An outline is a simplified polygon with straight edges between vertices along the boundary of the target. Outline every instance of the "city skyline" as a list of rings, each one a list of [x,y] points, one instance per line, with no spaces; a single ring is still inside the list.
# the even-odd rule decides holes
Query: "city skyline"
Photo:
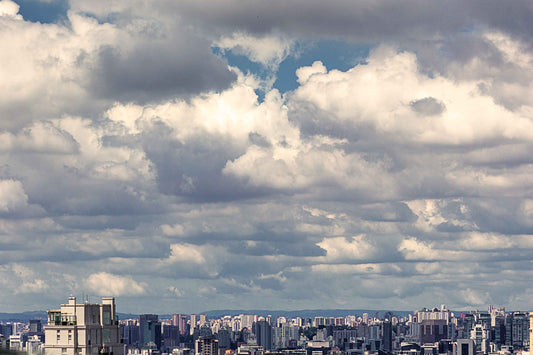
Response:
[[[17,312],[59,305],[66,295],[119,298],[121,313],[181,311],[187,314],[219,309],[412,309],[431,300],[455,309],[485,308],[491,304],[529,311],[533,294],[533,14],[530,1],[472,1],[270,0],[266,1],[212,0],[0,0],[0,273],[0,312]]]
[[[365,353],[377,355],[419,355],[427,353],[453,355],[528,355],[533,334],[533,312],[510,312],[501,307],[490,306],[485,310],[478,310],[466,313],[455,313],[443,305],[433,308],[425,308],[403,314],[388,312],[372,314],[346,313],[342,316],[301,315],[268,315],[248,314],[209,316],[205,314],[173,314],[165,319],[156,314],[143,314],[123,318],[117,317],[117,305],[113,297],[103,297],[101,303],[81,302],[71,295],[66,302],[46,313],[44,326],[41,319],[32,319],[28,321],[0,322],[0,350],[26,351],[29,355],[86,355],[99,353],[105,355],[155,355],[160,354],[191,355],[193,347],[195,355],[265,354],[282,355],[312,355],[315,351],[325,355],[360,355]]]

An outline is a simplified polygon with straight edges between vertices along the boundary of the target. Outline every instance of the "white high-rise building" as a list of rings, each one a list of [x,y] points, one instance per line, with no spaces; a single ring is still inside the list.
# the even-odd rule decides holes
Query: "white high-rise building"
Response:
[[[442,305],[440,310],[438,309],[428,310],[430,309],[425,309],[421,311],[416,312],[418,322],[420,323],[424,320],[445,320],[448,324],[448,322],[450,318],[450,311],[446,309],[447,308],[443,305]]]
[[[44,326],[45,336],[45,355],[124,355],[124,347],[120,339],[120,326],[116,314],[115,300],[111,297],[102,299],[102,304],[77,303],[75,297],[69,297],[69,304],[62,304],[60,310],[48,310],[48,325]]]
[[[256,316],[258,315],[245,315],[241,314],[240,316],[241,320],[241,329],[244,328],[251,329],[254,322],[256,322],[258,317]]]
[[[369,320],[369,314],[367,313],[363,313],[362,321],[364,324],[368,324]]]
[[[190,335],[193,335],[194,333],[194,331],[197,325],[197,315],[195,314],[191,314],[190,317]]]

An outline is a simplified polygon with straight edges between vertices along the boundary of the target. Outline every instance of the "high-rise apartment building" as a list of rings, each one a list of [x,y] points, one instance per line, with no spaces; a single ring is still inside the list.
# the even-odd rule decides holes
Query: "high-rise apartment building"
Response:
[[[75,297],[69,297],[69,304],[62,304],[60,310],[48,310],[48,324],[44,326],[45,336],[45,355],[124,355],[124,347],[120,339],[120,326],[117,319],[115,302],[114,298],[102,298],[102,304],[77,303]]]
[[[493,318],[494,323],[493,328],[493,335],[492,339],[494,343],[499,344],[505,344],[505,316],[499,315],[498,315]]]
[[[364,324],[368,324],[369,318],[369,314],[367,313],[363,313],[362,321]]]
[[[448,323],[450,316],[450,311],[446,309],[446,308],[443,304],[440,309],[436,308],[432,309],[431,310],[426,308],[422,310],[417,312],[416,316],[419,323],[422,323],[422,321],[427,320],[444,320]]]
[[[180,335],[184,335],[186,332],[187,319],[186,315],[178,314],[179,324],[178,323]]]
[[[207,318],[206,314],[200,314],[199,319],[199,326],[202,327],[207,324]]]
[[[197,315],[195,314],[191,314],[190,317],[190,335],[193,335],[194,333],[194,329],[196,328],[197,322]]]
[[[512,320],[512,331],[511,329],[512,345],[513,347],[518,349],[529,348],[529,327],[530,319],[529,314],[524,313],[514,312]]]
[[[195,354],[198,355],[218,355],[218,340],[213,336],[209,336],[207,337],[200,337],[196,340],[195,345]]]
[[[532,353],[533,341],[533,312],[530,312],[529,315],[529,319],[530,323],[529,328],[529,340],[530,354]]]
[[[488,353],[488,347],[490,335],[490,330],[485,328],[485,324],[476,324],[472,330],[471,329],[471,334],[470,338],[474,341],[474,349],[476,353],[481,352],[485,354]]]

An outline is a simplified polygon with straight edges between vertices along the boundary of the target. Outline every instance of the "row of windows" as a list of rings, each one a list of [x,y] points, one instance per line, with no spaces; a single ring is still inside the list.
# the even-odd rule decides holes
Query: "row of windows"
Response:
[[[102,334],[103,339],[102,339],[104,343],[110,343],[111,341],[111,330],[109,329],[103,329]],[[61,331],[57,329],[57,342],[61,342]],[[70,343],[72,340],[72,330],[68,330],[68,342]],[[89,331],[87,334],[87,343],[90,344],[91,342],[91,334]],[[95,336],[96,340],[98,341],[98,333],[94,334],[93,332],[93,337]]]
[[[67,348],[62,348],[61,350],[61,354],[64,355],[68,354],[67,353]],[[76,355],[77,354],[81,354],[81,348],[78,348],[78,347],[74,349]]]
[[[68,330],[68,341],[70,342],[72,339],[72,330]],[[61,334],[60,330],[57,330],[57,341],[59,342],[61,339]]]

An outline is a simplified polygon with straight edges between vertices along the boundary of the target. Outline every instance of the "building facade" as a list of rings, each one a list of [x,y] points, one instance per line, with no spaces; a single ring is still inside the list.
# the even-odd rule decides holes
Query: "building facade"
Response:
[[[45,355],[124,355],[124,347],[120,338],[120,326],[117,319],[115,302],[114,298],[102,298],[102,304],[77,303],[75,297],[69,297],[69,304],[62,304],[60,310],[48,310],[48,324],[44,326],[45,336]]]
[[[200,337],[196,340],[195,345],[195,354],[198,355],[218,355],[218,340],[213,336],[209,336],[207,337]]]

